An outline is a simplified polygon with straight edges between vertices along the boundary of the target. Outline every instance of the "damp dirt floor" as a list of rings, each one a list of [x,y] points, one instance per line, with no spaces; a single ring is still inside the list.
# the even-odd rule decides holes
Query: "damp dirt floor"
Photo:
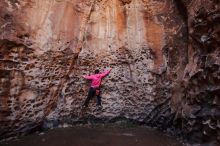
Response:
[[[50,130],[46,132],[37,133],[27,136],[21,137],[18,139],[5,142],[0,144],[0,146],[183,146],[183,144],[172,137],[166,135],[158,131],[144,127],[127,128],[107,127],[92,127],[94,128],[88,127],[71,127],[67,128],[61,128]]]

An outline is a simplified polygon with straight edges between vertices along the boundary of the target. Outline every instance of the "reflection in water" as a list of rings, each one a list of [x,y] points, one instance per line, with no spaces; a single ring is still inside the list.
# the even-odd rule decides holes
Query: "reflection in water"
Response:
[[[128,128],[108,127],[97,127],[93,128],[83,127],[74,127],[70,128],[63,128],[51,130],[45,133],[30,135],[22,138],[18,140],[8,142],[0,145],[3,146],[182,146],[184,145],[173,138],[167,136],[160,132],[150,129],[143,127]]]

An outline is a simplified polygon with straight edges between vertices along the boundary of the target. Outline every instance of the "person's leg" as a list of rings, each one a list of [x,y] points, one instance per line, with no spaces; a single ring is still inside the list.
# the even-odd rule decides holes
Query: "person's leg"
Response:
[[[97,95],[97,106],[101,106],[101,96],[99,95]]]
[[[89,102],[90,100],[94,95],[94,89],[92,88],[90,88],[88,94],[88,95],[83,105],[83,106],[88,107]]]
[[[101,102],[100,89],[96,89],[96,93],[97,101],[97,106],[101,106]]]

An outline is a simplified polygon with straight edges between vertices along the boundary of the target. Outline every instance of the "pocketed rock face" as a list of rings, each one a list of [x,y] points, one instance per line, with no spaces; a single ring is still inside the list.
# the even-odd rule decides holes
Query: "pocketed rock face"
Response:
[[[181,83],[181,93],[178,94],[180,101],[173,101],[175,106],[175,112],[177,110],[176,119],[181,125],[182,130],[186,133],[188,138],[196,140],[197,139],[202,139],[205,141],[216,140],[220,141],[220,84],[220,57],[220,20],[220,1],[216,0],[213,1],[197,0],[191,3],[188,7],[188,16],[189,34],[188,57],[188,63],[184,71],[184,75]],[[179,102],[179,104],[175,103]]]
[[[1,126],[1,137],[6,137],[18,133],[26,132],[39,125],[45,120],[61,120],[72,116],[71,120],[75,121],[92,116],[98,118],[110,120],[119,117],[123,117],[140,121],[144,121],[149,112],[157,106],[158,102],[164,98],[158,100],[156,91],[157,77],[165,66],[161,50],[166,43],[166,31],[174,30],[182,23],[177,21],[173,24],[173,28],[166,26],[160,15],[164,13],[168,10],[173,10],[172,3],[164,1],[140,1],[136,0],[130,1],[110,0],[96,1],[60,1],[56,0],[20,1],[12,1],[6,0],[1,3],[1,28],[5,30],[1,32],[1,104],[0,108]],[[89,84],[82,77],[82,75],[91,73],[97,68],[104,71],[104,67],[112,67],[113,69],[111,73],[103,82],[102,94],[103,112],[94,111],[95,107],[95,101],[91,101],[90,108],[83,114],[80,107],[86,98]],[[178,13],[174,13],[174,15],[178,18]]]
[[[164,54],[167,59],[167,70],[165,74],[159,78],[158,86],[163,87],[161,91],[168,89],[170,94],[161,95],[165,97],[170,96],[171,100],[159,105],[150,115],[146,121],[151,125],[165,129],[172,130],[174,125],[177,133],[180,130],[181,135],[193,141],[201,141],[205,142],[214,141],[220,141],[220,114],[219,116],[220,111],[219,72],[219,65],[220,57],[219,59],[220,35],[219,31],[220,29],[220,1],[216,0],[212,1],[198,0],[193,1],[176,1],[175,3],[180,12],[181,17],[188,23],[188,31],[184,32],[183,37],[188,43],[188,47],[184,47],[188,52],[185,58],[181,55],[185,52],[182,46],[175,42],[170,47],[170,41],[164,49]],[[169,85],[164,87],[161,85]]]
[[[198,3],[189,1],[151,0],[15,0],[5,0],[0,3],[0,22],[1,30],[0,50],[1,69],[0,76],[1,80],[0,101],[0,137],[2,138],[29,131],[38,126],[44,121],[69,121],[74,122],[91,117],[107,120],[118,118],[126,118],[163,128],[181,125],[180,129],[186,133],[190,132],[193,134],[204,133],[203,123],[216,123],[214,132],[216,137],[220,122],[209,115],[213,109],[216,117],[219,112],[218,107],[219,94],[218,89],[218,55],[219,35],[217,22],[219,11],[217,6],[215,12],[208,15],[209,6],[214,5],[219,1],[211,1],[204,10],[205,15],[199,16],[193,10],[198,10],[207,2],[198,0]],[[103,70],[110,67],[114,70],[103,80],[102,93],[102,102],[103,108],[101,112],[95,110],[95,100],[91,101],[88,110],[82,112],[81,107],[87,95],[89,84],[81,75],[90,74],[96,69]],[[193,116],[185,114],[197,110],[202,112],[206,111],[207,115],[198,114]],[[186,122],[196,124],[199,128],[190,130]],[[201,118],[205,120],[208,115],[210,120],[202,122]],[[212,29],[208,29],[204,24],[209,25]],[[209,50],[211,45],[213,49]]]

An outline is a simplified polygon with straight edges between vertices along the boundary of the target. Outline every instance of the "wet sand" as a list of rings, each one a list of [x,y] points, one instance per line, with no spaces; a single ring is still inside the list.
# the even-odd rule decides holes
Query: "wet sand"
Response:
[[[10,141],[2,143],[0,143],[0,146],[184,146],[174,138],[167,136],[162,133],[155,130],[142,127],[131,128],[103,127],[90,128],[84,127],[72,127],[70,128],[61,128],[48,131],[44,133],[37,134],[33,134],[28,136],[22,137],[17,140]]]

